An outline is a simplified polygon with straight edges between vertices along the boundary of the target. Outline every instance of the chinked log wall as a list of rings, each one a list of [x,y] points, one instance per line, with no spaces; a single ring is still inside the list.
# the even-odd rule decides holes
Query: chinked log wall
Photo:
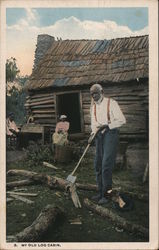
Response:
[[[56,122],[56,118],[55,107],[56,106],[55,102],[55,98],[53,92],[51,93],[45,92],[47,93],[36,94],[28,96],[27,99],[25,106],[27,111],[31,110],[32,113],[34,118],[34,122],[37,124],[48,125],[52,125],[50,126],[55,127]]]
[[[119,104],[126,118],[127,122],[121,129],[121,137],[129,137],[133,138],[134,137],[145,138],[147,134],[148,114],[148,83],[146,79],[145,82],[132,83],[118,84],[112,86],[108,86],[104,88],[105,95],[115,99]],[[27,97],[26,108],[27,110],[31,109],[34,117],[35,123],[46,125],[50,125],[55,129],[56,121],[56,105],[55,94],[57,93],[52,91],[52,93],[49,92],[31,95]],[[82,101],[82,105],[84,124],[84,131],[89,134],[90,131],[90,105],[91,101],[90,98],[89,89],[81,89]]]

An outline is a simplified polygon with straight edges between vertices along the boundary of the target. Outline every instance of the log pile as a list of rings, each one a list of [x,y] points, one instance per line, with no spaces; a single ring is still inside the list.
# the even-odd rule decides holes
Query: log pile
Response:
[[[27,177],[32,183],[37,184],[41,183],[46,185],[50,187],[51,189],[54,188],[62,189],[63,191],[68,192],[69,191],[75,207],[81,207],[81,202],[80,204],[79,198],[76,191],[76,187],[83,190],[97,191],[97,186],[90,184],[83,184],[77,183],[71,186],[67,181],[61,178],[50,176],[46,174],[39,174],[35,172],[32,172],[24,170],[18,170],[10,170],[6,173],[9,175],[17,175]],[[61,209],[57,208],[53,208],[49,206],[44,209],[38,217],[33,223],[32,225],[23,230],[23,232],[17,234],[17,235],[9,237],[8,240],[21,242],[22,241],[35,241],[40,239],[49,226],[51,224],[56,220],[57,215],[61,213]],[[103,217],[105,217],[109,219],[118,226],[132,233],[137,233],[141,234],[145,237],[148,237],[148,229],[140,225],[131,223],[125,219],[114,213],[109,209],[98,205],[86,198],[83,203],[90,210],[98,214]],[[116,202],[119,197],[120,188],[114,188],[114,192],[112,192],[112,201]],[[136,193],[134,197],[140,199],[144,198]],[[133,197],[133,192],[126,192]],[[9,190],[9,193],[14,196],[13,192]],[[16,184],[17,183],[19,186],[19,182],[13,182]],[[13,185],[9,185],[9,187],[13,187]],[[32,196],[36,196],[36,194],[32,194]],[[27,195],[31,195],[28,192]],[[20,183],[25,183],[24,181]],[[26,180],[26,184],[28,184],[27,182]]]

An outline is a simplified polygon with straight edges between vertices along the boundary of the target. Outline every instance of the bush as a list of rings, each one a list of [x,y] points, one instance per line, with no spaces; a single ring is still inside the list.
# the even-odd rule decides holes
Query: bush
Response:
[[[41,165],[43,161],[52,162],[53,162],[53,154],[50,145],[42,145],[41,141],[35,142],[31,141],[30,140],[29,145],[26,151],[27,151],[28,165],[31,166],[36,166]]]

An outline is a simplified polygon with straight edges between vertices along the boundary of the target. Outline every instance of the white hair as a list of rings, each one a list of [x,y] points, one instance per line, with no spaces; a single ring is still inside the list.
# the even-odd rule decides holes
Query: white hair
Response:
[[[102,86],[99,84],[95,84],[91,86],[90,91],[90,92],[97,91],[95,90],[102,92],[103,90]]]

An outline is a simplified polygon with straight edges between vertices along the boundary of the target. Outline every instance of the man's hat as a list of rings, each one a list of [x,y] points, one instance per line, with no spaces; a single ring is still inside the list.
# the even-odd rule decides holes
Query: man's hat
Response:
[[[59,119],[61,120],[62,119],[66,119],[68,117],[65,115],[61,115]]]
[[[12,112],[10,112],[8,116],[10,117],[15,115],[14,114],[13,112]]]

